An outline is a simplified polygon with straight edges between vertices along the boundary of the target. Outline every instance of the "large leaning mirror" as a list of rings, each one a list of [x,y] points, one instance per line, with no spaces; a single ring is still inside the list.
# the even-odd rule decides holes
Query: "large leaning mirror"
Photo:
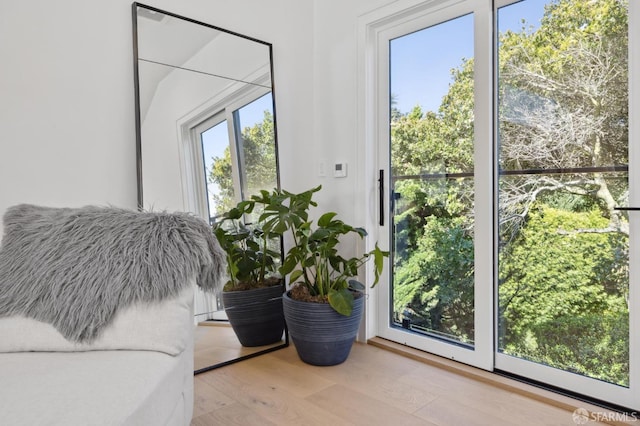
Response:
[[[263,189],[270,190],[279,186],[277,159],[275,100],[272,79],[272,46],[268,43],[138,3],[133,3],[138,179],[138,203],[140,209],[193,212],[214,224],[222,212]],[[221,295],[208,295],[196,289],[195,306],[196,339],[194,366],[197,373],[288,346],[288,337],[285,329],[280,340],[267,345],[243,346],[228,323]]]

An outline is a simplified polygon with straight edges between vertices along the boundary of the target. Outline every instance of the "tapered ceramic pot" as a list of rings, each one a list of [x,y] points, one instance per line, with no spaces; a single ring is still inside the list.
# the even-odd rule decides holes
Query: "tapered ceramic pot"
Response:
[[[222,296],[226,314],[233,329],[241,344],[246,347],[262,346],[276,343],[282,340],[284,329],[284,319],[282,303],[282,296],[283,288],[280,284],[275,286],[241,291],[225,291]]]
[[[348,357],[358,331],[364,307],[364,296],[360,295],[354,299],[353,311],[349,317],[339,314],[328,304],[298,301],[291,298],[287,292],[282,297],[285,318],[289,334],[301,360],[306,363],[319,366],[328,366],[343,363]]]

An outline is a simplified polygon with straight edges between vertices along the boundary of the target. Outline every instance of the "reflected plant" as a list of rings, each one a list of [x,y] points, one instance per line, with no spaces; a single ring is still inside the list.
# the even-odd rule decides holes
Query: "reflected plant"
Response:
[[[221,220],[213,225],[213,231],[226,255],[227,261],[227,271],[229,280],[224,286],[224,291],[241,290],[275,285],[282,282],[277,270],[281,263],[281,252],[279,248],[279,242],[282,234],[272,229],[265,229],[265,224],[259,221],[251,223],[251,217],[255,216],[254,211],[256,204],[256,200],[247,200],[239,203],[234,207],[223,214]]]

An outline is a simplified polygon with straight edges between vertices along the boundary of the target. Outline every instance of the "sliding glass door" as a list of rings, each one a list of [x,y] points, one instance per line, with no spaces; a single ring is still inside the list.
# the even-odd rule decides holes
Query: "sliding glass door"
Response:
[[[391,256],[389,278],[381,287],[378,314],[379,336],[489,370],[497,369],[628,408],[640,409],[640,343],[637,311],[640,246],[637,241],[640,199],[640,120],[632,113],[638,110],[640,67],[640,37],[637,29],[640,4],[624,0],[446,1],[422,10],[421,15],[388,26],[377,34],[379,109],[378,113],[379,167],[386,176],[382,201],[390,204],[379,232],[387,238]]]
[[[636,272],[630,268],[634,254],[630,252],[630,244],[635,235],[630,223],[638,213],[620,209],[630,205],[633,184],[639,181],[631,179],[629,91],[629,3],[617,0],[572,1],[528,0],[498,8],[498,189],[498,318],[496,367],[564,388],[569,384],[581,393],[631,406],[630,391],[630,283],[637,283]]]

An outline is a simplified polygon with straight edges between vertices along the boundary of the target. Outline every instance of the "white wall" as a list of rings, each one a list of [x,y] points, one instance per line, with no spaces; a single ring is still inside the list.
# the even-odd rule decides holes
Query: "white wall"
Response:
[[[146,54],[139,50],[140,58],[179,65],[186,69],[174,69],[167,73],[167,67],[139,60],[140,94],[146,93],[149,99],[146,103],[141,98],[142,173],[144,208],[150,210],[186,210],[200,215],[208,220],[209,212],[205,202],[200,201],[205,195],[206,189],[201,161],[203,154],[191,136],[186,136],[189,130],[225,108],[239,108],[247,102],[270,92],[270,88],[261,88],[238,81],[256,81],[271,86],[269,46],[228,34],[223,34],[215,37],[186,59],[175,59],[175,54],[181,51],[185,42],[168,50],[164,43],[160,52]],[[169,28],[166,24],[138,19],[139,49],[149,45],[158,46],[156,41],[146,35],[157,35],[175,31],[176,26]],[[210,73],[235,78],[236,81],[186,70],[206,70]],[[183,38],[189,46],[193,39]],[[219,33],[210,31],[210,37]],[[148,28],[154,25],[160,28]]]
[[[55,206],[79,206],[89,204],[109,204],[132,208],[136,206],[136,178],[131,13],[131,0],[66,0],[56,1],[36,0],[25,2],[0,0],[0,215],[11,205],[24,202]],[[200,0],[181,2],[174,0],[152,0],[143,3],[274,43],[275,72],[278,124],[282,163],[295,165],[282,170],[283,181],[295,180],[307,168],[293,161],[305,152],[304,143],[308,142],[313,121],[312,2],[292,0],[242,0],[231,2]]]
[[[80,205],[90,203],[110,203],[126,206],[135,206],[135,160],[130,23],[126,2],[113,3],[101,8],[94,2],[75,1],[55,2],[40,1],[18,2],[2,0],[0,4],[0,137],[0,214],[11,204],[26,202],[53,205]]]
[[[11,205],[24,202],[53,206],[79,206],[89,204],[109,204],[131,208],[137,205],[132,49],[131,0],[64,0],[53,2],[44,0],[20,1],[0,0],[0,215]],[[334,210],[348,223],[363,225],[371,223],[362,188],[362,179],[376,179],[358,170],[357,129],[358,96],[358,20],[364,14],[394,1],[390,0],[237,0],[233,2],[202,0],[148,0],[147,4],[273,43],[274,49],[274,72],[282,187],[298,192],[320,184],[325,187],[318,197],[323,211]],[[347,162],[348,178],[332,178],[332,167],[335,162]],[[327,177],[317,176],[320,161],[325,163]]]
[[[363,210],[364,195],[356,193],[358,178],[376,178],[361,176],[363,171],[357,169],[358,155],[356,144],[357,138],[358,82],[361,77],[357,74],[358,56],[358,20],[360,16],[383,5],[394,2],[390,0],[314,0],[313,17],[313,89],[314,103],[309,112],[313,114],[310,130],[304,139],[297,141],[305,154],[304,159],[305,167],[295,166],[298,175],[291,179],[291,171],[283,160],[283,186],[293,191],[303,190],[319,184],[323,184],[323,189],[316,197],[322,204],[324,210],[336,210],[346,222],[359,225],[357,210]],[[338,162],[347,162],[348,176],[344,178],[333,178],[333,165]],[[319,177],[320,162],[325,165],[326,177]],[[278,119],[283,120],[288,117],[278,109]]]
[[[88,204],[110,204],[133,208],[136,204],[135,137],[132,65],[131,0],[68,0],[52,2],[43,0],[24,2],[0,0],[0,215],[10,205],[25,202],[57,206],[78,206]],[[355,197],[358,154],[356,150],[357,74],[357,19],[364,13],[393,1],[387,0],[269,0],[242,0],[232,2],[153,0],[145,3],[273,43],[278,127],[283,187],[295,191],[304,190],[320,183],[326,188],[318,196],[327,209],[338,210],[346,220],[353,221],[355,204],[363,199]],[[348,162],[348,178],[332,178],[332,165],[338,161]],[[328,177],[318,177],[318,161],[325,162]]]

